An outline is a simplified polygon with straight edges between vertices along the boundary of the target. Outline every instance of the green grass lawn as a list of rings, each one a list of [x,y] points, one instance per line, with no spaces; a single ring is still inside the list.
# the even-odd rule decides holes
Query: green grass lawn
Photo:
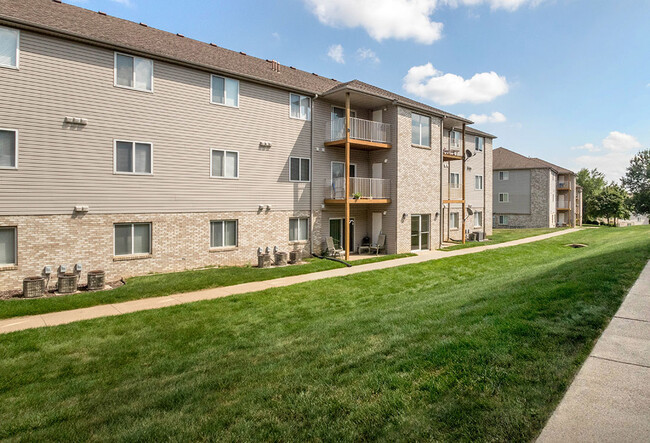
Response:
[[[488,240],[480,242],[467,242],[464,244],[459,244],[443,248],[440,250],[447,251],[469,248],[486,245],[502,243],[510,241],[549,233],[564,230],[570,228],[533,228],[529,229],[493,229],[493,233]]]
[[[47,313],[140,299],[195,291],[203,289],[227,286],[256,281],[268,280],[344,267],[341,263],[323,259],[309,258],[304,264],[284,267],[259,269],[255,267],[231,267],[211,268],[173,273],[159,274],[129,278],[126,285],[111,290],[92,292],[84,292],[65,296],[49,297],[34,299],[24,299],[20,298],[4,300],[0,300],[0,319],[14,317]],[[416,255],[411,253],[387,255],[356,260],[349,263],[355,266]]]
[[[31,440],[86,440],[357,441],[361,440],[530,441],[538,434],[598,337],[650,256],[650,228],[646,226],[614,229],[590,229],[539,242],[224,298],[0,336],[0,439]],[[564,245],[572,241],[590,246],[575,250]]]

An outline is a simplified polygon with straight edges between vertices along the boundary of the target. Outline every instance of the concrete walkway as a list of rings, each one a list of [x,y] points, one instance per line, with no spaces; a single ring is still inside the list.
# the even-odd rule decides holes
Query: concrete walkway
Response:
[[[597,343],[538,439],[538,443],[555,442],[650,442],[650,261]]]
[[[209,300],[233,295],[259,291],[271,288],[280,287],[327,278],[345,276],[365,272],[424,262],[444,258],[475,253],[483,251],[530,243],[578,231],[581,228],[574,228],[542,235],[491,245],[480,246],[452,251],[429,251],[423,252],[416,256],[368,264],[275,279],[241,284],[167,296],[142,299],[114,304],[100,305],[86,308],[0,320],[0,334],[34,328],[59,325],[85,320],[159,308],[203,300]]]

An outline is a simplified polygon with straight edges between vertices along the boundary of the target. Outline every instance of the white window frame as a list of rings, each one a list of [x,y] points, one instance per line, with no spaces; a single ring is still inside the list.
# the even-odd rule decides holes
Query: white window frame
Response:
[[[506,215],[499,215],[498,218],[498,225],[503,226],[508,225],[508,216]]]
[[[509,179],[509,171],[499,171],[498,175],[499,181],[508,181]]]
[[[449,185],[451,189],[460,189],[461,185],[461,180],[460,173],[452,173],[454,172],[450,173],[450,179]],[[453,178],[455,175],[458,179],[456,184],[454,186],[454,182]]]
[[[15,144],[14,148],[15,156],[15,165],[13,166],[0,166],[0,170],[16,170],[18,169],[19,157],[19,131],[14,129],[0,128],[0,131],[13,132],[14,132],[15,136]]]
[[[238,219],[224,219],[222,220],[211,220],[209,225],[210,231],[209,245],[211,250],[216,250],[233,249],[239,247],[239,223]],[[219,221],[222,225],[222,238],[225,242],[226,237],[225,232],[226,226],[226,222],[235,222],[235,244],[231,245],[213,246],[212,229],[212,224],[215,223],[219,223]]]
[[[114,139],[114,147],[113,151],[114,163],[114,169],[113,173],[116,175],[129,175],[146,176],[150,176],[154,174],[154,147],[152,142],[138,141],[118,139]],[[132,143],[132,158],[133,172],[126,172],[117,170],[117,142],[126,143]],[[135,172],[136,167],[135,162],[135,144],[146,144],[150,146],[151,156],[151,172]]]
[[[451,130],[450,132],[449,139],[449,149],[462,149],[462,133],[459,131],[455,130]],[[459,142],[457,146],[454,145],[452,141],[456,139],[458,139]]]
[[[308,96],[296,93],[290,92],[289,95],[289,118],[304,121],[311,121],[312,117],[312,98]],[[292,101],[290,96],[295,95],[300,97],[300,101],[301,103],[303,98],[307,98],[309,101],[309,114],[308,118],[294,117],[291,112],[291,105]]]
[[[115,52],[114,55],[114,86],[120,88],[132,90],[149,93],[154,93],[155,66],[154,60],[148,58],[135,56],[127,53]],[[117,84],[117,59],[118,55],[134,58],[133,80],[133,84],[135,85],[135,59],[150,60],[152,65],[151,76],[151,90],[143,89],[133,86],[133,87],[121,85]]]
[[[431,117],[426,115],[411,112],[411,130],[413,127],[413,116],[416,115],[420,117],[420,119],[424,118],[428,119],[429,123],[429,144],[422,144],[422,121],[420,121],[419,132],[419,143],[413,143],[413,136],[411,140],[412,145],[418,146],[431,147],[432,136],[431,123]]]
[[[312,174],[312,167],[311,160],[310,158],[302,157],[298,157],[292,156],[290,157],[289,158],[289,180],[290,182],[301,183],[307,183],[311,182]],[[291,177],[291,163],[292,159],[298,159],[300,164],[299,173],[300,179],[298,180],[292,180]],[[302,160],[308,160],[309,164],[309,180],[302,180]]]
[[[501,203],[509,203],[509,193],[499,193],[498,196],[498,202]]]
[[[239,109],[240,91],[240,80],[215,74],[211,74],[210,81],[210,103],[231,108]],[[237,82],[237,104],[236,106],[226,104],[226,98],[227,100],[226,93],[227,89],[225,85],[228,80]],[[222,78],[224,81],[224,103],[214,102],[213,97],[214,77]]]
[[[0,229],[12,229],[14,232],[14,263],[0,263],[0,268],[9,268],[14,267],[18,265],[18,230],[16,226],[0,226]]]
[[[126,222],[122,223],[113,223],[113,256],[115,257],[148,256],[152,255],[153,246],[152,242],[153,228],[151,222]],[[131,254],[122,254],[118,255],[115,250],[116,244],[116,237],[115,230],[116,226],[131,226]],[[135,225],[149,225],[149,252],[141,253],[134,253],[134,247],[135,237],[134,233]]]
[[[449,217],[449,229],[452,230],[459,230],[460,228],[460,213],[458,212],[450,212]],[[455,215],[456,221],[456,226],[453,226],[452,223],[452,215]]]
[[[474,228],[481,228],[483,225],[483,212],[481,211],[475,211],[474,214]],[[478,215],[480,215],[481,220],[479,224],[476,223],[476,220]]]
[[[6,29],[13,32],[17,33],[16,53],[15,58],[16,56],[16,66],[0,64],[1,69],[2,68],[18,70],[20,69],[20,44],[21,34],[20,30],[4,26],[0,26],[0,28]]]
[[[298,220],[298,239],[291,240],[289,237],[289,243],[304,243],[309,241],[310,229],[310,217],[289,217],[289,233],[291,236],[291,220]],[[302,239],[302,233],[300,229],[300,220],[307,220],[307,231]]]
[[[476,136],[475,139],[475,151],[477,151],[482,152],[484,148],[485,142],[485,138],[483,137]],[[482,140],[482,145],[479,149],[479,140]]]
[[[475,190],[483,190],[484,188],[484,184],[483,175],[475,175]],[[479,179],[480,177],[480,187],[477,186],[477,179]]]
[[[210,178],[224,179],[233,180],[238,180],[240,175],[240,155],[239,151],[214,148],[211,148],[210,151],[210,171],[209,169]],[[223,162],[224,160],[223,169],[225,175],[226,166],[225,168],[226,154],[229,153],[235,153],[237,156],[237,168],[235,177],[229,177],[224,175],[222,176],[218,176],[212,175],[213,167],[213,151],[219,151],[224,153]]]

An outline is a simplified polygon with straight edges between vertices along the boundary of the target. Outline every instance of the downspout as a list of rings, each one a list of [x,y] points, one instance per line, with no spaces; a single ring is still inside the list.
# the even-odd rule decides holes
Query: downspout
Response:
[[[310,167],[311,165],[310,178],[311,178],[309,186],[310,192],[310,254],[314,254],[314,238],[313,233],[314,221],[313,192],[313,188],[314,176],[313,178],[314,164],[313,152],[314,148],[314,132],[315,106],[312,106],[312,112],[310,126]],[[319,96],[318,94],[315,94],[312,100],[312,105]]]
[[[444,228],[443,200],[444,199],[443,192],[443,170],[444,158],[443,154],[444,144],[443,140],[444,138],[444,124],[445,116],[441,117],[440,134],[440,192],[439,225],[439,241],[441,247],[445,236],[443,232]]]
[[[463,123],[462,130],[462,243],[465,244],[466,242],[466,214],[465,216],[466,208],[466,157],[465,153],[466,147],[465,143],[466,133],[466,125],[467,124]]]
[[[483,234],[483,239],[487,238],[486,237],[486,228],[487,210],[486,212],[487,206],[487,194],[486,190],[488,177],[487,178],[486,159],[486,154],[487,148],[486,137],[484,137],[483,156],[483,193],[484,201],[482,226]],[[492,220],[492,214],[490,214],[490,220]],[[492,180],[492,174],[489,179]]]

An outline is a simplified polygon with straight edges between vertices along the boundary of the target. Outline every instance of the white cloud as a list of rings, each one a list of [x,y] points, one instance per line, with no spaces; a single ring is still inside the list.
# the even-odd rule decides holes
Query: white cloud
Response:
[[[116,3],[122,4],[126,6],[132,6],[131,0],[110,0]]]
[[[571,147],[570,149],[573,150],[585,150],[591,152],[600,152],[601,150],[600,148],[591,143],[586,143],[586,144],[578,146]]]
[[[477,124],[494,123],[502,123],[507,121],[506,116],[500,112],[495,111],[491,114],[472,114],[469,116],[469,120],[473,121]]]
[[[343,64],[345,63],[344,56],[344,50],[342,46],[343,45],[338,44],[337,45],[333,45],[329,47],[327,55],[333,60],[337,63]]]
[[[274,32],[270,35],[277,40],[281,40],[279,39],[281,38],[279,33],[278,32]]]
[[[347,28],[363,28],[373,38],[378,41],[390,38],[401,40],[411,39],[420,43],[431,44],[442,37],[443,24],[433,20],[432,16],[437,8],[441,5],[452,7],[464,6],[471,7],[486,4],[493,10],[515,11],[524,5],[536,6],[546,0],[303,0],[323,24],[334,27]]]
[[[469,79],[453,74],[445,74],[435,69],[431,63],[410,68],[404,79],[403,87],[407,92],[443,105],[451,105],[459,103],[483,103],[493,101],[496,97],[508,93],[509,87],[506,78],[493,71],[476,74]]]
[[[581,168],[585,167],[589,169],[596,168],[605,174],[607,180],[618,182],[620,178],[624,175],[630,160],[642,146],[642,145],[634,136],[616,131],[611,131],[607,137],[602,140],[600,147],[590,143],[580,146],[571,149],[583,149],[593,153],[602,152],[602,154],[595,155],[591,154],[579,156],[575,160],[576,165]]]
[[[329,26],[353,28],[361,27],[373,38],[378,41],[390,38],[401,40],[412,39],[423,44],[430,44],[441,38],[443,24],[432,21],[430,17],[436,8],[438,0],[304,0],[310,7],[321,23]]]
[[[534,7],[546,0],[445,0],[445,3],[453,7],[456,7],[460,5],[471,6],[475,6],[485,4],[489,5],[492,10],[503,9],[509,11],[515,11],[525,4]]]
[[[360,61],[369,60],[375,63],[379,63],[380,59],[377,57],[375,52],[370,49],[366,48],[359,48],[357,51],[357,57]]]

